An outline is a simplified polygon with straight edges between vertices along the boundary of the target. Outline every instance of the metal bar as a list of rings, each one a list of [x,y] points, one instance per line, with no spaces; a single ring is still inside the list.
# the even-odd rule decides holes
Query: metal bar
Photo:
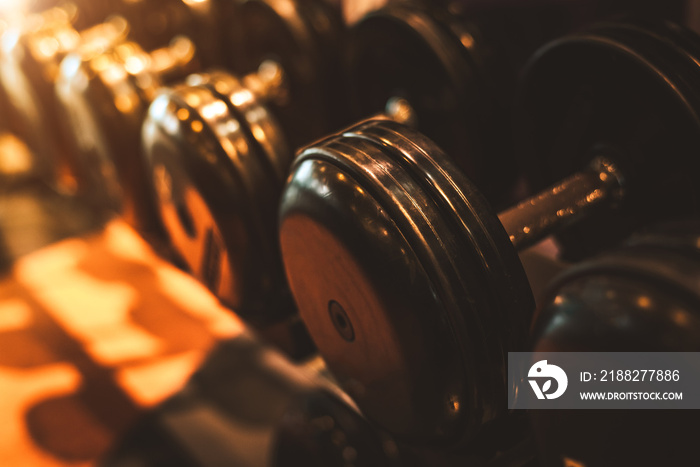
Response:
[[[559,228],[572,223],[594,209],[617,199],[621,194],[621,179],[614,166],[603,159],[596,159],[590,169],[575,174],[535,196],[526,200],[500,213],[499,218],[516,249],[521,250],[538,242]]]

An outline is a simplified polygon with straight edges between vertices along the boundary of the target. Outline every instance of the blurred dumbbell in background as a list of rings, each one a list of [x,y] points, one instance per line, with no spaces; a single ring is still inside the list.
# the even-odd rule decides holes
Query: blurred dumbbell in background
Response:
[[[698,225],[697,220],[647,228],[626,241],[624,245],[570,268],[553,282],[535,321],[530,348],[535,352],[698,352]],[[558,466],[567,461],[589,466],[684,464],[694,457],[691,426],[697,422],[696,410],[532,410],[530,414],[543,466]]]
[[[70,128],[66,123],[66,113],[56,98],[55,84],[58,78],[60,63],[69,52],[90,56],[96,56],[129,37],[149,50],[166,44],[177,34],[188,33],[200,51],[197,59],[208,64],[218,64],[218,20],[224,9],[215,10],[209,2],[186,3],[167,0],[163,2],[116,2],[97,14],[92,14],[90,19],[111,17],[106,23],[84,29],[79,32],[76,25],[91,22],[87,20],[81,22],[77,20],[87,14],[74,4],[68,4],[17,20],[3,34],[4,49],[0,69],[8,105],[10,129],[25,138],[46,166],[56,165],[54,170],[67,188],[75,190],[79,183],[86,184],[76,152],[80,149],[71,135]],[[123,13],[126,20],[113,16],[116,11]]]
[[[153,242],[163,241],[158,219],[153,209],[150,180],[144,178],[139,135],[146,109],[159,87],[171,80],[177,80],[200,68],[199,50],[189,38],[179,35],[167,46],[147,52],[136,42],[124,41],[108,49],[92,53],[79,49],[68,55],[61,65],[55,90],[70,124],[68,131],[75,143],[76,174],[87,191],[99,197],[102,203],[120,213],[139,232]]]
[[[135,465],[164,466],[171,465],[194,466],[213,466],[218,465],[291,467],[299,465],[325,467],[344,466],[405,466],[416,465],[412,459],[402,456],[390,438],[377,432],[323,377],[314,366],[293,364],[249,334],[244,334],[219,345],[181,391],[141,419],[105,459],[103,465],[116,467]]]

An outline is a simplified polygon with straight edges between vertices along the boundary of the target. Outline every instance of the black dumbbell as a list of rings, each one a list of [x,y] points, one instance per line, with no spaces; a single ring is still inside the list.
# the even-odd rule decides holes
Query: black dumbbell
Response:
[[[289,101],[282,103],[271,103],[271,108],[280,121],[292,149],[337,128],[347,113],[344,96],[340,58],[343,49],[346,30],[341,11],[341,2],[331,2],[324,0],[241,0],[237,5],[224,37],[229,60],[225,68],[239,75],[255,72],[263,61],[271,60],[280,64],[285,71],[289,89]]]
[[[510,127],[512,98],[518,72],[538,46],[568,31],[573,22],[573,16],[567,5],[537,0],[533,2],[466,2],[452,1],[430,2],[410,1],[394,2],[377,11],[371,12],[350,28],[347,48],[346,79],[353,120],[381,111],[389,99],[406,99],[416,111],[416,129],[438,143],[474,181],[490,200],[501,201],[506,200],[518,171],[513,155]]]
[[[679,216],[696,211],[700,204],[693,177],[696,150],[700,149],[700,134],[697,130],[698,91],[700,87],[697,64],[700,53],[700,41],[695,34],[672,24],[654,24],[637,21],[624,27],[602,25],[567,39],[558,41],[541,50],[525,72],[516,115],[519,159],[534,190],[539,190],[586,164],[592,150],[615,151],[616,165],[627,177],[626,185],[630,196],[626,198],[624,210],[603,210],[582,223],[557,235],[563,257],[568,260],[578,260],[616,244],[653,218]],[[667,174],[667,178],[658,178],[656,174]],[[653,189],[642,186],[649,183]]]
[[[700,86],[690,84],[700,71],[691,51],[649,30],[626,25],[610,26],[559,41],[537,53],[530,74],[551,50],[565,49],[568,62],[608,61],[609,67],[588,68],[586,78],[594,95],[606,95],[606,106],[587,116],[597,122],[636,103],[644,103],[661,123],[655,142],[667,142],[662,157],[657,146],[631,148],[613,143],[626,142],[627,122],[617,121],[619,140],[606,138],[614,133],[591,131],[578,163],[582,170],[535,196],[496,216],[481,194],[436,145],[419,134],[392,122],[372,122],[352,128],[303,150],[297,158],[284,193],[280,214],[280,242],[287,276],[300,313],[312,337],[330,367],[367,416],[396,435],[425,443],[457,443],[505,413],[506,352],[523,349],[534,304],[527,278],[516,251],[598,210],[625,215],[630,209],[654,207],[657,220],[663,213],[658,204],[669,202],[662,190],[680,175],[694,176],[698,168],[695,139],[700,134],[694,97]],[[674,199],[673,205],[692,213],[694,197]],[[560,159],[568,161],[578,155],[558,151]],[[573,96],[561,93],[555,99],[567,103]],[[636,41],[630,30],[647,41]]]
[[[700,242],[700,224],[696,221],[665,226],[634,236],[627,245],[570,268],[553,283],[533,327],[532,351],[540,352],[698,352],[700,348]],[[580,465],[591,467],[625,465],[653,466],[691,464],[697,456],[691,426],[697,422],[697,412],[692,410],[531,410],[530,414],[541,454],[542,464],[547,466]]]
[[[26,139],[40,158],[46,161],[47,172],[58,171],[58,178],[66,180],[64,185],[76,185],[77,180],[74,142],[68,135],[62,106],[57,101],[54,89],[62,58],[81,47],[81,53],[92,56],[114,44],[125,40],[127,33],[132,40],[149,50],[166,44],[165,37],[169,40],[178,32],[188,32],[202,51],[197,58],[206,65],[223,63],[215,36],[219,28],[233,8],[217,3],[216,7],[208,0],[200,2],[184,2],[180,0],[165,0],[154,2],[120,0],[111,5],[111,13],[122,13],[124,17],[112,16],[103,23],[78,31],[77,26],[94,23],[92,15],[90,21],[76,22],[84,10],[68,4],[28,16],[25,20],[13,25],[3,32],[3,50],[0,56],[0,80],[11,115],[7,120],[9,129]],[[105,17],[107,13],[102,4],[99,9]]]
[[[307,367],[294,365],[247,333],[220,344],[182,390],[141,419],[113,449],[101,465],[115,467],[139,464],[155,466],[177,465],[198,467],[224,465],[249,466],[311,466],[326,467],[415,465],[400,458],[395,446],[389,438],[378,434],[362,416],[344,400],[341,394]]]
[[[96,48],[108,47],[112,42],[121,40],[128,30],[124,20],[117,18],[79,33],[71,25],[72,9],[56,8],[28,18],[23,27],[7,30],[3,35],[3,49],[0,58],[0,77],[12,118],[9,122],[9,129],[26,140],[41,162],[47,180],[57,179],[62,188],[74,190],[76,182],[73,171],[75,163],[69,141],[66,139],[65,122],[54,94],[54,83],[60,61],[69,50],[89,41]]]
[[[74,154],[76,161],[74,170],[86,191],[96,194],[108,206],[123,213],[125,219],[141,233],[155,241],[163,235],[154,204],[150,178],[146,174],[140,143],[140,131],[149,105],[155,96],[157,89],[169,82],[177,81],[200,68],[197,49],[189,38],[178,36],[169,46],[146,52],[137,42],[123,41],[105,49],[76,50],[65,57],[58,73],[55,92],[70,123],[68,131],[77,150]]]
[[[288,102],[292,90],[285,70],[275,61],[264,61],[257,72],[238,78],[226,72],[215,72],[191,75],[185,84],[164,90],[151,106],[143,128],[143,147],[155,189],[159,212],[172,247],[187,268],[225,303],[268,337],[276,341],[286,334],[280,330],[290,325],[292,342],[281,346],[288,352],[298,356],[309,350],[308,338],[300,325],[284,275],[277,242],[277,210],[282,187],[292,161],[293,153],[283,128],[267,104]],[[405,121],[412,119],[412,111],[405,101],[395,101],[384,117]]]
[[[511,133],[511,111],[517,77],[531,54],[542,44],[600,18],[621,13],[682,19],[683,1],[612,1],[570,0],[563,2],[548,0],[521,2],[510,0],[446,0],[429,2],[414,0],[391,2],[386,7],[368,14],[349,29],[346,78],[353,119],[361,118],[381,110],[388,99],[398,97],[408,100],[422,118],[415,122],[416,128],[443,148],[472,179],[491,202],[502,202],[509,193],[515,178],[520,174]]]
[[[160,214],[173,247],[182,258],[192,274],[203,282],[224,302],[256,327],[261,328],[293,316],[295,311],[285,281],[276,240],[276,216],[279,198],[293,155],[281,125],[265,103],[288,101],[291,90],[286,72],[278,62],[264,61],[257,72],[238,78],[224,71],[191,75],[184,84],[163,90],[150,107],[143,129],[143,147],[155,188]]]
[[[241,78],[219,71],[190,77],[187,84],[166,92],[152,104],[143,132],[143,143],[155,183],[166,228],[175,247],[195,275],[202,280],[227,304],[255,324],[269,323],[294,314],[291,298],[287,290],[276,244],[276,212],[280,191],[293,156],[292,141],[320,136],[333,122],[329,115],[341,111],[331,100],[319,96],[309,99],[309,93],[329,88],[338,68],[338,49],[344,30],[339,20],[340,12],[322,1],[276,2],[254,0],[244,2],[237,10],[237,21],[247,17],[239,26],[251,34],[230,36],[233,60],[239,70],[255,66],[255,70]]]

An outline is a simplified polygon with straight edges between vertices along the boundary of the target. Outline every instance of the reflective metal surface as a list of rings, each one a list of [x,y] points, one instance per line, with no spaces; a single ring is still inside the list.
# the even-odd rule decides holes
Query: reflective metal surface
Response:
[[[157,89],[170,79],[182,78],[198,66],[193,42],[181,36],[173,40],[170,46],[147,53],[135,42],[124,42],[100,49],[80,49],[66,57],[61,66],[56,91],[71,122],[71,134],[76,144],[81,180],[95,196],[99,196],[116,210],[122,212],[125,218],[142,233],[153,236],[162,235],[154,204],[151,181],[141,149],[140,130],[149,105]]]
[[[275,241],[277,200],[291,157],[276,121],[239,80],[228,74],[220,72],[190,77],[190,85],[180,85],[169,91],[163,91],[152,105],[143,131],[144,147],[158,196],[160,211],[171,241],[194,275],[204,282],[222,300],[255,324],[270,323],[288,315],[292,310]]]
[[[532,246],[558,230],[589,214],[601,205],[611,205],[623,196],[623,183],[619,171],[610,162],[603,159],[596,159],[587,171],[575,174],[533,197],[523,201],[505,211],[499,213],[499,219],[516,249],[520,250]]]
[[[302,316],[316,345],[343,387],[354,398],[365,415],[398,436],[423,444],[459,443],[478,432],[482,424],[505,414],[497,409],[504,386],[505,349],[524,345],[522,334],[533,306],[529,288],[510,241],[482,198],[433,143],[405,127],[386,120],[366,122],[304,150],[296,160],[281,205],[280,241],[287,275]]]

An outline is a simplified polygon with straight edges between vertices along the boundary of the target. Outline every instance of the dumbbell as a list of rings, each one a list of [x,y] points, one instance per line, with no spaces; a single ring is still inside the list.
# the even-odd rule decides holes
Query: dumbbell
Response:
[[[399,98],[410,102],[417,115],[415,127],[438,144],[454,158],[458,166],[472,177],[490,200],[501,202],[507,199],[518,172],[513,156],[510,127],[512,98],[517,74],[535,49],[549,40],[569,31],[574,19],[569,6],[546,1],[512,2],[498,0],[487,2],[442,1],[438,2],[412,1],[394,2],[379,10],[368,14],[350,28],[346,57],[346,79],[353,121],[381,111],[389,100]]]
[[[400,458],[396,446],[388,437],[378,434],[367,421],[309,367],[293,364],[249,334],[245,333],[218,345],[203,365],[180,392],[163,403],[140,420],[115,447],[101,464],[110,467],[145,465],[215,466],[219,465],[253,466],[312,466],[327,467],[415,465]]]
[[[540,52],[525,76],[515,119],[520,151],[518,158],[527,172],[532,188],[537,191],[576,169],[587,160],[590,149],[595,145],[619,151],[618,164],[623,172],[644,171],[639,178],[630,178],[628,185],[654,180],[655,190],[646,190],[635,184],[633,202],[626,202],[627,209],[619,211],[602,211],[575,229],[569,229],[557,235],[562,257],[573,262],[615,245],[654,217],[679,217],[696,210],[700,203],[690,171],[678,171],[664,180],[656,180],[654,172],[669,173],[665,169],[675,164],[681,167],[695,159],[692,155],[700,142],[695,131],[696,94],[698,90],[696,60],[700,53],[700,42],[695,34],[670,24],[654,24],[638,21],[623,28],[609,28],[604,25],[568,40],[558,42]],[[618,61],[615,47],[618,42],[631,44],[632,49],[640,51],[637,60],[624,54]],[[611,52],[604,53],[607,36],[612,36]],[[667,74],[667,81],[660,83],[654,81]],[[611,70],[607,76],[597,73],[601,69]],[[565,158],[559,157],[561,153],[571,154]],[[640,75],[632,75],[640,67]],[[669,53],[660,57],[661,50]],[[659,154],[669,155],[660,159]],[[652,92],[640,98],[648,90]]]
[[[84,49],[82,53],[93,55],[124,39],[128,35],[148,50],[165,45],[163,37],[173,38],[175,31],[193,32],[192,40],[206,52],[198,55],[208,66],[222,61],[210,35],[217,31],[216,11],[230,12],[231,8],[212,8],[209,1],[184,3],[180,0],[164,0],[157,3],[140,1],[132,2],[117,2],[112,6],[131,20],[128,24],[120,17],[112,17],[104,23],[78,32],[73,24],[80,13],[73,4],[69,4],[29,16],[25,21],[8,29],[3,35],[3,51],[0,61],[0,79],[15,118],[9,120],[11,130],[27,139],[39,157],[49,165],[56,159],[59,173],[66,180],[66,184],[75,184],[75,161],[71,159],[75,151],[74,142],[66,136],[65,119],[61,106],[56,100],[54,88],[61,60],[81,44]],[[195,31],[190,23],[199,24]],[[225,23],[225,16],[219,19]]]
[[[274,322],[293,314],[290,297],[285,285],[274,234],[277,200],[292,157],[292,140],[318,138],[332,123],[329,114],[341,111],[334,101],[321,98],[306,99],[312,90],[331,89],[330,81],[340,66],[329,49],[335,48],[344,32],[338,10],[321,1],[274,2],[244,1],[237,10],[236,20],[247,19],[231,29],[256,27],[247,35],[229,37],[238,69],[245,69],[255,63],[256,69],[241,78],[219,71],[192,76],[186,84],[164,92],[151,106],[143,131],[143,147],[149,163],[166,229],[175,248],[193,273],[210,287],[222,301],[256,325]],[[287,126],[283,116],[295,115],[294,123]]]
[[[70,26],[72,10],[65,8],[55,8],[38,15],[30,16],[22,28],[10,29],[3,34],[3,49],[0,58],[0,78],[12,117],[9,129],[26,140],[41,162],[47,180],[58,179],[58,184],[65,189],[75,190],[75,181],[72,169],[75,164],[70,146],[65,136],[64,120],[54,94],[53,86],[59,64],[65,53],[83,43],[91,43],[94,48],[101,49],[124,37],[128,28],[122,19],[115,19],[79,33]]]
[[[341,126],[347,117],[345,94],[342,84],[343,71],[341,64],[341,59],[346,33],[341,10],[342,2],[322,0],[241,0],[237,4],[224,37],[229,59],[224,68],[240,76],[255,72],[263,61],[271,60],[280,64],[285,71],[290,91],[288,102],[270,102],[270,106],[285,130],[287,139],[293,149]]]
[[[521,2],[510,0],[445,0],[428,2],[416,0],[391,2],[386,7],[368,14],[349,29],[346,81],[354,120],[379,112],[391,97],[406,99],[423,118],[416,122],[416,128],[434,141],[456,160],[457,165],[471,177],[492,202],[500,204],[505,201],[520,173],[511,132],[511,112],[517,76],[532,53],[542,44],[602,17],[623,14],[642,14],[681,19],[683,1],[612,1],[570,0],[563,2],[544,0]]]
[[[539,312],[533,328],[531,349],[536,352],[698,352],[700,348],[700,249],[700,225],[696,220],[657,227],[635,235],[624,246],[572,267],[554,281]],[[687,465],[697,458],[693,431],[687,428],[697,423],[697,412],[692,410],[531,410],[530,415],[544,466],[579,465],[588,467],[622,465]]]
[[[331,370],[369,418],[397,436],[423,443],[458,444],[505,413],[506,352],[523,349],[534,305],[532,294],[516,251],[574,222],[581,222],[598,210],[623,216],[631,210],[646,210],[649,223],[675,211],[696,212],[692,181],[686,185],[693,196],[670,200],[662,190],[685,177],[691,181],[698,168],[697,154],[698,119],[693,82],[699,71],[689,36],[668,27],[665,35],[635,25],[609,25],[554,42],[538,52],[527,70],[523,91],[527,97],[537,83],[551,83],[542,65],[557,50],[568,63],[599,64],[582,75],[569,76],[585,89],[590,100],[604,96],[603,107],[591,107],[586,117],[597,123],[634,104],[659,120],[655,145],[624,146],[639,140],[627,138],[630,122],[616,120],[616,126],[589,129],[580,153],[558,151],[559,159],[581,169],[552,187],[496,215],[483,196],[433,142],[414,131],[388,121],[368,122],[304,149],[295,160],[283,197],[280,213],[280,245],[287,277],[304,324]],[[565,107],[577,95],[565,92],[552,96]],[[547,117],[550,122],[569,116],[560,112]],[[562,70],[553,65],[546,70],[560,78]],[[552,106],[549,101],[539,101],[543,109]],[[551,128],[536,128],[542,135]]]
[[[158,207],[170,241],[193,275],[199,279],[225,303],[258,328],[282,321],[294,313],[286,286],[275,239],[275,221],[279,195],[293,155],[279,123],[264,103],[273,100],[281,102],[288,100],[290,92],[288,76],[279,63],[267,61],[262,63],[259,70],[240,79],[226,72],[215,72],[191,75],[185,83],[162,91],[151,106],[143,127],[143,147],[155,191]]]
[[[69,132],[77,147],[75,171],[88,191],[101,197],[105,205],[123,213],[124,218],[140,232],[152,239],[162,237],[162,231],[153,202],[152,185],[145,175],[144,163],[140,147],[140,132],[147,109],[158,89],[166,83],[181,79],[199,68],[198,51],[190,39],[180,35],[167,46],[146,53],[138,43],[126,40],[107,49],[90,51],[78,50],[67,55],[61,64],[56,83],[56,94],[70,123]]]

